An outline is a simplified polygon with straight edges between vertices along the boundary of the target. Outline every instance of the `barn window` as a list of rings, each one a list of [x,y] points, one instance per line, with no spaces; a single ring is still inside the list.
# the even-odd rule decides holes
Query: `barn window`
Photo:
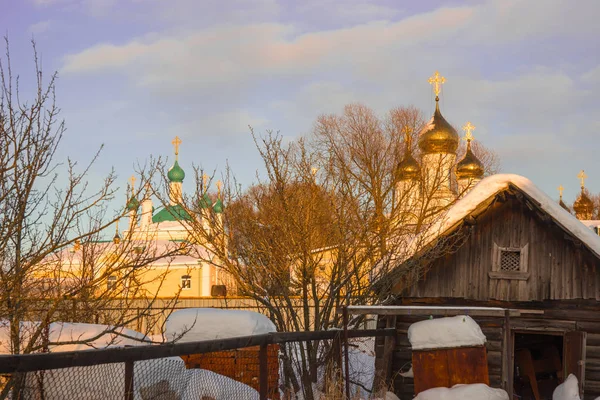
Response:
[[[520,265],[521,251],[519,250],[516,251],[512,250],[500,250],[500,271],[520,271]]]
[[[527,280],[529,276],[528,267],[528,243],[522,247],[501,247],[494,243],[492,258],[492,267],[489,273],[489,277],[493,279],[506,279]]]
[[[191,276],[189,275],[183,275],[181,278],[181,288],[184,289],[191,289]]]

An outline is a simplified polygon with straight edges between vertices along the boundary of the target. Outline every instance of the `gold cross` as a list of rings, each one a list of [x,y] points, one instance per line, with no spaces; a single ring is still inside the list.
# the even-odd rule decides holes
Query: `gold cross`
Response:
[[[560,186],[556,189],[558,189],[560,198],[562,199],[564,188],[562,185],[558,185]]]
[[[173,146],[174,145],[176,159],[177,161],[179,150],[179,146],[182,142],[178,136],[176,136],[172,142]]]
[[[135,175],[132,175],[130,178],[131,187],[132,197],[135,193],[135,182],[136,180]]]
[[[405,140],[407,148],[409,148],[411,145],[411,141],[412,137],[411,134],[413,133],[413,129],[409,125],[405,125],[402,129],[402,133],[403,132],[405,136]]]
[[[441,85],[445,83],[445,77],[441,76],[438,71],[436,71],[433,76],[429,78],[428,82],[433,85],[434,92],[436,96],[436,98],[438,97],[441,91]]]
[[[223,184],[219,179],[216,183],[217,188],[218,192],[218,197],[220,197],[221,193],[221,189],[223,185]]]
[[[202,177],[203,189],[207,189],[207,183],[209,178],[207,174],[203,174]]]
[[[585,178],[586,180],[587,176],[584,171],[585,170],[581,170],[579,174],[577,176],[580,180],[582,190],[584,188]]]
[[[472,131],[474,131],[476,127],[469,122],[468,122],[461,128],[466,132],[465,136],[465,140],[468,142],[472,141],[474,138],[472,134]]]

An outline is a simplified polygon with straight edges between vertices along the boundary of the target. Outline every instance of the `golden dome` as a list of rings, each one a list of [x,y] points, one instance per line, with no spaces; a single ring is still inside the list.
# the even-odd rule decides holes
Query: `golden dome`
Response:
[[[429,123],[421,131],[418,143],[420,149],[423,154],[440,153],[455,153],[458,147],[459,141],[459,136],[454,128],[445,120],[440,111],[439,106],[439,99],[436,95],[436,110]]]
[[[403,159],[398,165],[397,169],[398,179],[402,181],[407,180],[418,180],[420,177],[420,167],[418,163],[414,158],[409,150],[407,150]]]
[[[591,199],[587,195],[582,187],[581,193],[574,203],[573,208],[576,214],[579,219],[591,219],[593,208],[593,203]]]
[[[466,133],[465,138],[467,142],[467,149],[464,157],[457,165],[457,172],[456,170],[457,179],[482,179],[484,172],[484,167],[480,160],[471,152],[471,142],[473,139],[472,131],[476,129],[469,120],[463,127],[463,129]]]

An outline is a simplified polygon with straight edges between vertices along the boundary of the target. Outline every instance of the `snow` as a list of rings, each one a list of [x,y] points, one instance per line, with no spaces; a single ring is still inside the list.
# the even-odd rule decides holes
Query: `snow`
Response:
[[[49,336],[48,338],[50,343],[66,343],[48,346],[50,352],[57,352],[87,350],[95,348],[102,348],[144,345],[149,339],[144,335],[136,331],[122,327],[116,328],[110,325],[105,325],[81,323],[76,323],[54,322],[49,325]],[[11,354],[10,339],[10,325],[5,319],[0,322],[0,354]],[[31,321],[23,321],[21,324],[21,339],[23,344],[27,345],[31,336],[37,329],[40,323]]]
[[[479,326],[470,316],[462,315],[452,317],[448,317],[426,320],[414,323],[408,328],[408,338],[411,344],[413,350],[448,348],[471,346],[480,346],[485,344],[486,339]]]
[[[405,378],[414,378],[414,374],[413,372],[412,365],[411,365],[408,371],[404,372],[400,372],[399,375]]]
[[[552,400],[580,400],[579,393],[578,379],[571,373],[567,378],[562,384],[558,385],[554,391],[552,396]]]
[[[443,234],[476,209],[482,203],[498,193],[508,188],[511,184],[517,187],[539,204],[540,208],[550,215],[554,221],[585,244],[596,256],[600,257],[600,237],[597,235],[574,216],[561,207],[558,203],[533,184],[528,178],[513,174],[496,174],[483,179],[461,199],[450,208],[445,216],[428,230],[429,235],[436,235]],[[436,237],[428,237],[428,242]]]
[[[199,369],[187,370],[182,359],[178,357],[139,361],[134,363],[134,399],[139,400],[146,398],[179,398],[183,400],[207,398],[218,400],[232,400],[259,399],[258,392],[249,386],[213,372]],[[27,385],[33,392],[37,392],[43,382],[44,398],[48,400],[71,399],[123,399],[125,387],[124,378],[124,367],[123,363],[98,365],[89,367],[77,367],[44,371],[43,373],[27,374]]]
[[[429,389],[420,393],[412,400],[509,400],[508,394],[504,390],[492,388],[482,383],[476,384],[459,384],[449,388],[442,387]]]
[[[173,312],[168,318],[165,325],[165,339],[168,341],[179,341],[186,342],[254,335],[276,332],[276,326],[265,316],[255,312],[243,310],[228,310],[209,308],[190,308]]]

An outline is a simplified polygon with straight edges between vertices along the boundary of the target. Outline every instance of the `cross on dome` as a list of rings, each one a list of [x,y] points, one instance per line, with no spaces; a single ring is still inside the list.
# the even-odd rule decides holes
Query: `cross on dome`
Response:
[[[130,178],[131,190],[133,196],[135,193],[135,182],[136,180],[135,175],[132,175]]]
[[[560,199],[562,199],[563,194],[564,190],[564,187],[561,185],[560,184],[558,188],[557,188],[559,192]]]
[[[438,97],[441,91],[441,85],[443,85],[446,81],[445,77],[441,76],[439,72],[437,71],[436,71],[433,76],[430,77],[428,81],[433,87],[434,92],[436,96],[436,100],[438,100]]]
[[[172,142],[172,143],[174,147],[175,152],[176,160],[178,159],[179,147],[179,146],[182,142],[180,138],[177,135]]]
[[[582,190],[585,186],[585,180],[588,176],[585,174],[584,170],[581,170],[579,174],[577,176],[580,180]]]
[[[468,122],[461,128],[466,132],[465,136],[465,140],[468,142],[471,142],[474,138],[472,134],[472,131],[474,131],[476,127],[469,122]]]

